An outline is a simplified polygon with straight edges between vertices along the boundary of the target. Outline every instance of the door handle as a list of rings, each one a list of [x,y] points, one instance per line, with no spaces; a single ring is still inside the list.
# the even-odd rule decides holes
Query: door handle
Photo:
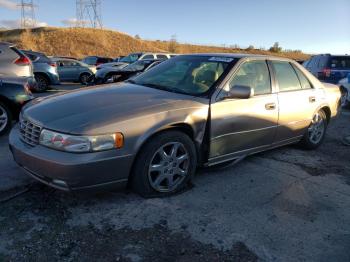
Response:
[[[276,104],[274,103],[267,103],[269,104],[265,104],[265,109],[268,110],[272,110],[276,109]]]
[[[312,103],[316,102],[316,97],[312,96],[310,97],[309,98],[309,102]]]

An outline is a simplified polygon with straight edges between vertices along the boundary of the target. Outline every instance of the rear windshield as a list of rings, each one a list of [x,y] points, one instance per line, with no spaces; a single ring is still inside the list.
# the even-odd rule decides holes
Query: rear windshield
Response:
[[[346,69],[350,70],[350,56],[335,56],[330,58],[330,66],[331,68],[342,69]]]
[[[32,62],[37,63],[50,63],[51,61],[47,56],[41,53],[33,53],[24,51],[25,54]]]

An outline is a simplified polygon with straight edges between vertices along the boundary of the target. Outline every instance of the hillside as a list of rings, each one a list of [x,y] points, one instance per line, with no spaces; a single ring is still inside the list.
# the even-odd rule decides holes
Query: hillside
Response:
[[[250,49],[228,48],[213,46],[207,46],[173,43],[165,41],[153,41],[137,39],[129,35],[115,31],[109,30],[104,30],[85,28],[59,28],[48,27],[44,28],[3,30],[0,30],[0,41],[5,41],[15,43],[21,48],[44,52],[48,55],[63,56],[69,56],[81,58],[88,55],[95,55],[115,57],[133,52],[144,51],[164,52],[175,51],[178,53],[201,53],[210,52],[233,53],[238,53],[271,54],[279,56],[288,57],[294,59],[307,59],[309,55],[298,52],[286,52],[274,53],[264,50]]]

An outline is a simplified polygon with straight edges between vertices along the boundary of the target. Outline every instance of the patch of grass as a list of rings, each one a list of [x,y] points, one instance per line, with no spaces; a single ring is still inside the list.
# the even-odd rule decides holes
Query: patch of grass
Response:
[[[167,41],[158,41],[142,40],[117,31],[86,28],[65,28],[43,27],[42,28],[5,30],[0,31],[0,41],[11,42],[17,44],[20,48],[43,52],[48,55],[59,56],[70,56],[80,58],[90,55],[94,55],[114,57],[122,55],[126,55],[132,52],[148,51],[153,52],[170,52],[172,45]],[[185,44],[178,43],[176,47],[177,53],[237,53],[241,52],[255,54],[274,55],[296,59],[307,59],[309,56],[300,52],[287,52],[273,53],[269,51],[258,49],[251,49],[229,48],[213,46],[208,46]]]

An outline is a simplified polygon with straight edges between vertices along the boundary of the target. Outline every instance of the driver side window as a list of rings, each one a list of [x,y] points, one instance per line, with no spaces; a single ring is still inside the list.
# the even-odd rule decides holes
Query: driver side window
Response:
[[[271,93],[271,84],[269,70],[267,64],[265,60],[258,60],[254,61],[250,61],[245,63],[240,67],[238,71],[231,80],[229,84],[229,88],[231,89],[235,86],[248,86],[254,89],[254,95],[260,95],[267,94]]]

